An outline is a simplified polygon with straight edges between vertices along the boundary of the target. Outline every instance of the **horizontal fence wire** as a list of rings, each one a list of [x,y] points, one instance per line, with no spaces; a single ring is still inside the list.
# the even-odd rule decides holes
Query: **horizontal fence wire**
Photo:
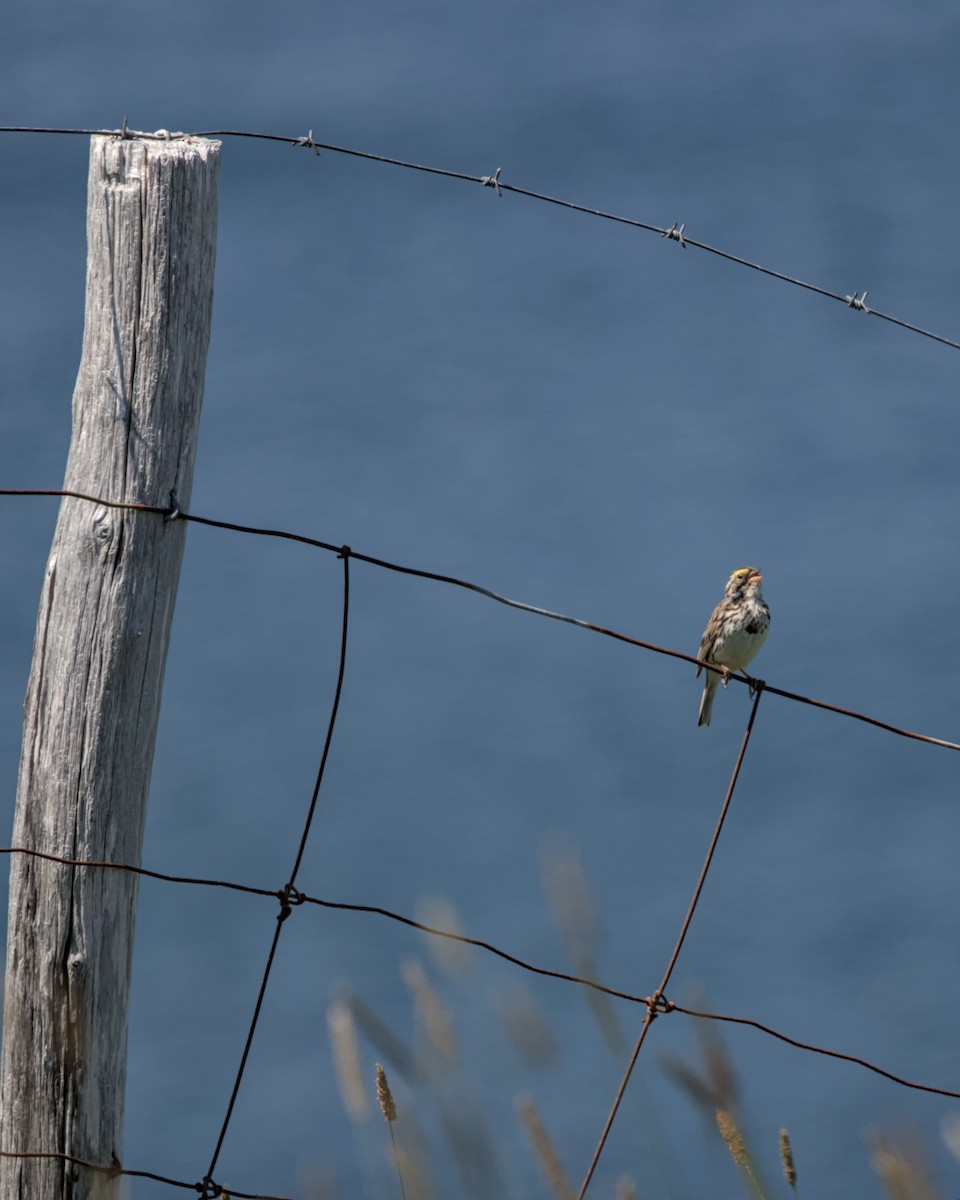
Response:
[[[172,132],[165,130],[150,132],[130,130],[125,119],[120,129],[88,129],[45,127],[0,127],[0,133],[99,136],[158,141],[184,140],[191,138],[239,138],[260,140],[308,149],[319,155],[321,151],[339,154],[492,188],[498,196],[508,193],[648,232],[678,243],[681,248],[691,247],[708,253],[720,259],[823,297],[953,349],[960,349],[960,342],[866,304],[867,290],[844,294],[798,278],[694,238],[686,234],[686,223],[673,222],[669,227],[646,222],[511,184],[501,178],[502,168],[498,167],[493,175],[478,175],[441,168],[319,141],[314,138],[312,129],[305,135],[283,135],[241,130],[213,130],[193,132]]]
[[[123,1168],[118,1159],[106,1166],[75,1156],[60,1152],[6,1151],[0,1150],[0,1158],[16,1160],[55,1160],[82,1167],[104,1175],[108,1180],[123,1176],[145,1179],[197,1193],[212,1200],[222,1197],[226,1200],[233,1197],[243,1200],[292,1200],[288,1197],[262,1193],[251,1193],[230,1188],[229,1193],[222,1189],[215,1193],[205,1192],[203,1184],[176,1179],[153,1172]]]
[[[484,951],[532,974],[580,986],[623,1001],[646,1008],[654,1007],[659,1015],[676,1012],[693,1018],[736,1024],[752,1028],[796,1048],[854,1064],[906,1088],[960,1100],[960,1091],[905,1079],[859,1056],[799,1040],[755,1019],[736,1015],[714,1013],[690,1008],[667,999],[664,995],[644,996],[607,985],[591,978],[544,967],[525,960],[488,941],[465,934],[438,928],[380,906],[336,901],[298,893],[295,902],[299,905],[310,905],[330,910],[377,916],[403,925],[429,936],[449,940]],[[269,889],[224,880],[178,876],[119,862],[70,858],[19,846],[0,847],[0,854],[27,856],[70,867],[122,871],[159,881],[210,888],[222,888],[285,902],[285,889]]]
[[[106,499],[75,491],[60,489],[28,489],[0,488],[0,496],[51,497],[68,497],[111,508],[157,514],[168,520],[178,519],[205,526],[251,535],[292,541],[342,556],[393,572],[444,584],[467,590],[513,609],[568,624],[661,655],[677,659],[723,676],[725,669],[688,653],[659,645],[606,627],[593,622],[507,597],[482,585],[449,575],[407,565],[402,565],[343,546],[291,531],[242,524],[183,512],[173,496],[169,506]],[[770,694],[862,722],[898,736],[955,751],[960,751],[959,743],[908,730],[870,715],[765,683],[763,688]],[[746,677],[732,674],[728,680],[749,686],[754,682]]]
[[[762,695],[768,693],[870,724],[889,733],[931,745],[960,751],[960,744],[905,730],[871,716],[777,688],[762,681],[734,675],[685,653],[664,647],[550,609],[513,600],[480,585],[448,575],[391,562],[292,531],[269,529],[182,512],[173,492],[168,505],[112,500],[63,489],[0,489],[0,495],[69,498],[104,507],[152,514],[166,521],[178,520],[250,535],[284,539],[336,554],[343,562],[343,608],[338,675],[321,760],[290,878],[281,889],[256,887],[229,881],[172,875],[130,864],[67,858],[28,847],[1,847],[0,853],[25,855],[70,867],[125,871],[164,882],[226,889],[274,899],[280,908],[254,1011],[227,1108],[207,1174],[196,1184],[146,1172],[127,1170],[116,1160],[110,1165],[88,1163],[63,1154],[0,1151],[0,1157],[59,1158],[112,1174],[138,1176],[198,1192],[204,1200],[214,1200],[224,1192],[213,1176],[233,1112],[257,1026],[281,930],[294,907],[309,904],[329,909],[377,915],[436,937],[445,938],[479,948],[531,973],[573,983],[644,1007],[647,1012],[577,1198],[583,1200],[604,1149],[616,1115],[653,1020],[675,1011],[696,1018],[751,1027],[797,1049],[853,1063],[903,1087],[960,1100],[960,1092],[908,1080],[860,1057],[793,1038],[751,1017],[698,1011],[675,1004],[665,994],[699,902],[746,753]],[[343,903],[309,896],[296,889],[295,882],[316,810],[342,691],[346,660],[351,558],[389,571],[465,589],[515,609],[582,628],[637,647],[724,674],[751,687],[753,705],[704,862],[661,983],[652,996],[638,996],[583,977],[533,965],[484,940],[436,928],[378,906]],[[260,1200],[285,1200],[260,1193],[241,1192],[231,1187],[228,1194]]]

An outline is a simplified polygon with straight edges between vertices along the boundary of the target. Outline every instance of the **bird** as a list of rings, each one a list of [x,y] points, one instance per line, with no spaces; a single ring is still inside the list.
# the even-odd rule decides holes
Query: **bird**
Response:
[[[757,567],[743,567],[734,571],[727,582],[723,598],[713,611],[703,634],[697,658],[724,668],[724,674],[707,671],[699,713],[698,727],[709,725],[716,691],[721,679],[726,688],[728,672],[745,669],[758,653],[768,634],[771,616],[761,591],[762,574]],[[704,667],[699,665],[696,673],[698,678]]]

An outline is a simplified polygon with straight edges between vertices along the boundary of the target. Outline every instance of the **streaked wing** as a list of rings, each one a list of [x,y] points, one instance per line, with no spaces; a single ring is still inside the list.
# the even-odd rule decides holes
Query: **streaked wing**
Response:
[[[712,654],[716,644],[719,627],[719,613],[722,601],[714,610],[703,634],[697,656],[700,660],[712,661]],[[698,677],[703,670],[702,666],[697,666],[696,677]]]

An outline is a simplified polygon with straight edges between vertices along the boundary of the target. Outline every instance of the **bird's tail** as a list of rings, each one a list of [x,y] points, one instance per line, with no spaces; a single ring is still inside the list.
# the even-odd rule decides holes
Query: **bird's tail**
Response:
[[[705,681],[699,712],[698,727],[710,725],[713,703],[719,681],[717,674],[713,672],[708,672]]]

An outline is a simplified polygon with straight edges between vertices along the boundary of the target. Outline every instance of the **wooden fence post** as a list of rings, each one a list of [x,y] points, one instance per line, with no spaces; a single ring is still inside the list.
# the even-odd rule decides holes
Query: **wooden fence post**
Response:
[[[73,499],[63,500],[43,585],[27,696],[13,845],[63,857],[139,864],[163,673],[185,536],[184,523]],[[88,259],[83,349],[73,403],[73,432],[64,488],[107,499],[169,505],[172,489],[185,509],[190,497],[212,304],[219,143],[197,139],[152,141],[97,135],[92,141],[88,193]],[[128,872],[62,865],[15,853],[12,857],[0,1094],[0,1150],[67,1155],[105,1166],[122,1156],[128,997],[138,878]],[[0,1158],[1,1200],[59,1200],[117,1196],[118,1179],[59,1158]]]

